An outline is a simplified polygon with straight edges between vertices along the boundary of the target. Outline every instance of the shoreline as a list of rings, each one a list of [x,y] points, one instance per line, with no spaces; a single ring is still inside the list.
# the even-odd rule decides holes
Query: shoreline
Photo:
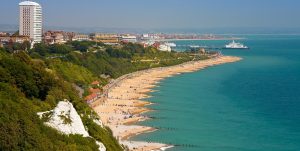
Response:
[[[214,38],[210,39],[206,38],[190,39],[164,39],[159,41],[200,41],[198,40],[207,41],[216,41],[223,40],[221,41],[226,40],[242,40],[246,38],[238,38],[232,37],[234,38]]]
[[[197,61],[192,61],[177,65],[166,67],[160,67],[139,71],[124,75],[113,81],[105,87],[104,93],[105,99],[99,100],[93,108],[100,118],[104,125],[110,127],[113,132],[113,134],[121,144],[126,145],[131,151],[154,150],[164,150],[173,146],[170,144],[165,144],[141,141],[131,141],[130,138],[143,133],[148,133],[158,130],[151,127],[137,125],[136,123],[150,119],[149,117],[143,115],[143,114],[152,110],[146,106],[153,103],[143,100],[150,97],[148,94],[153,91],[153,88],[163,79],[184,73],[193,72],[217,65],[236,62],[242,59],[238,57],[228,56],[218,56],[220,57]]]

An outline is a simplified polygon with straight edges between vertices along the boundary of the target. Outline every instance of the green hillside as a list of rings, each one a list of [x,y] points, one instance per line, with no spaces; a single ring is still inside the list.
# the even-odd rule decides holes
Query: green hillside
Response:
[[[23,52],[12,54],[1,52],[0,59],[0,130],[0,150],[73,150],[96,150],[99,148],[95,143],[95,139],[99,141],[103,142],[109,151],[122,150],[115,138],[113,138],[109,129],[104,129],[93,123],[91,118],[87,115],[95,114],[77,95],[71,84],[57,77],[54,73],[49,71],[45,63],[41,60],[32,60],[27,54]],[[72,102],[77,111],[82,117],[84,124],[88,128],[90,135],[95,138],[85,138],[78,135],[62,135],[55,130],[44,125],[42,120],[40,120],[36,113],[54,108],[58,101],[62,100],[65,98]]]
[[[73,86],[75,84],[86,90],[91,82],[95,80],[100,81],[101,85],[105,85],[111,78],[115,78],[128,73],[144,69],[178,64],[195,59],[189,53],[163,52],[151,47],[145,48],[137,44],[124,44],[117,46],[108,46],[101,43],[87,42],[72,42],[65,44],[46,45],[42,43],[35,45],[33,49],[26,51],[22,50],[22,47],[11,45],[0,48],[0,116],[0,150],[87,150],[98,150],[95,140],[100,141],[104,144],[108,151],[114,151],[123,150],[117,141],[113,136],[109,128],[103,128],[94,123],[92,118],[98,118],[96,114],[78,95],[78,93]],[[35,113],[53,109],[60,100],[68,99],[73,104],[88,130],[89,134],[94,138],[87,138],[77,135],[64,135],[51,128],[44,125],[42,120]],[[199,59],[205,59],[205,57],[200,57]]]

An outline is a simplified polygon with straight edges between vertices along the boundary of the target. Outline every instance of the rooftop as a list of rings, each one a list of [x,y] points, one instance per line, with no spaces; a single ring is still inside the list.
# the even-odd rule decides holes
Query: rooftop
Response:
[[[97,85],[101,83],[98,81],[94,81],[90,84],[93,85]]]
[[[97,89],[90,88],[90,90],[89,88],[90,93],[100,93],[101,91],[101,90],[97,88]]]
[[[19,5],[20,6],[40,6],[38,3],[30,1],[22,1],[24,2],[20,2]]]
[[[93,93],[85,97],[85,100],[88,101],[92,100],[96,98],[97,98],[98,95],[95,93]]]

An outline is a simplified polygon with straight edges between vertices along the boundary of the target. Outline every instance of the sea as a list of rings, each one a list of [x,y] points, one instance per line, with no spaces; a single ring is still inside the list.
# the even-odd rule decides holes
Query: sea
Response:
[[[300,151],[300,35],[238,35],[244,39],[238,40],[237,41],[249,46],[250,50],[219,50],[225,55],[230,55],[242,57],[243,61],[211,67],[196,72],[177,75],[163,80],[154,88],[154,92],[149,94],[153,97],[146,99],[154,104],[148,107],[155,111],[145,114],[153,119],[138,124],[159,128],[155,132],[138,135],[133,140],[164,143],[175,145],[168,151]],[[205,41],[198,40],[194,41],[173,41],[180,47],[191,45],[198,45],[219,48],[232,41],[229,40],[207,40]]]

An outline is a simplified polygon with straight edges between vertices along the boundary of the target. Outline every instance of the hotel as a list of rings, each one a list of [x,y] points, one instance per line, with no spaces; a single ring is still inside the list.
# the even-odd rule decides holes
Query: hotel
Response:
[[[26,1],[19,3],[20,12],[19,25],[19,34],[23,36],[28,36],[33,44],[36,43],[40,43],[42,40],[42,7],[38,3],[29,1]]]

